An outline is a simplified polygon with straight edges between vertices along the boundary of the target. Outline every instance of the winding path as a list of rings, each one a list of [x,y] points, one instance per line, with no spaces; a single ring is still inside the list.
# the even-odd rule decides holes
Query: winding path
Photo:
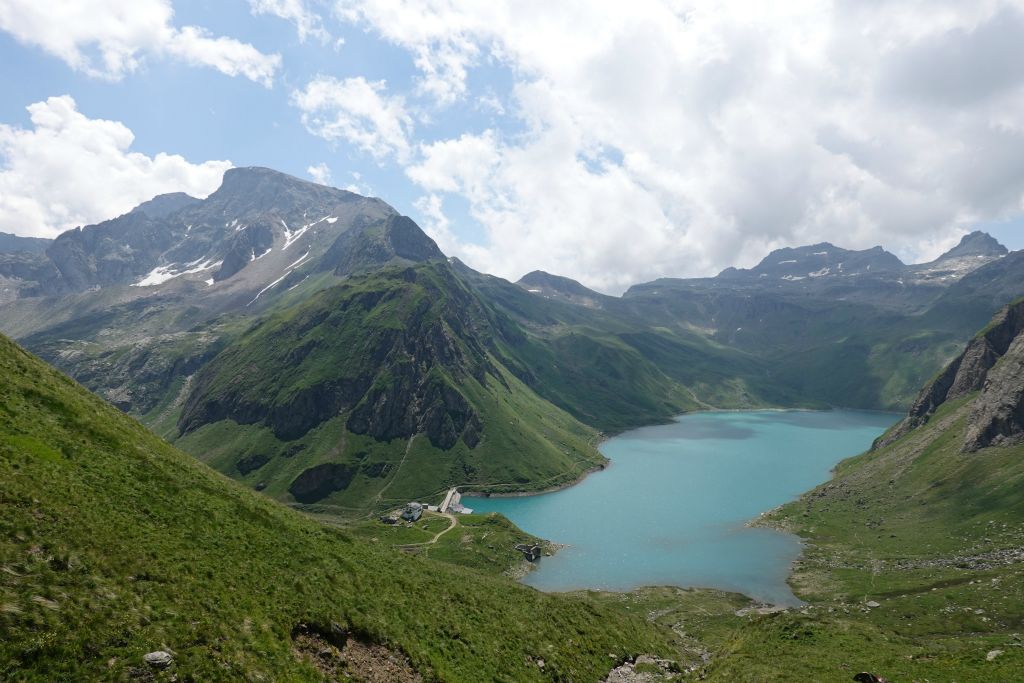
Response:
[[[454,514],[446,513],[438,513],[449,519],[450,525],[445,529],[435,534],[431,541],[423,543],[422,545],[431,545],[436,543],[439,538],[453,529],[458,525],[458,519]]]
[[[440,537],[451,531],[458,526],[458,519],[454,514],[446,513],[435,513],[441,516],[447,518],[450,522],[448,527],[441,531],[435,534],[431,540],[417,543],[402,544],[394,547],[401,549],[409,549],[432,545],[436,543]]]

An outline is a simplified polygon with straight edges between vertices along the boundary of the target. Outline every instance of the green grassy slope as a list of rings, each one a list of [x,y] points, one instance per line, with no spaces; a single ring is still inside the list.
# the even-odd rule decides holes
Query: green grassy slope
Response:
[[[181,408],[176,444],[217,468],[285,502],[301,504],[314,511],[349,515],[393,506],[413,498],[438,499],[453,484],[494,491],[535,490],[570,482],[605,461],[595,448],[598,433],[544,400],[503,366],[498,349],[499,334],[492,327],[481,303],[455,278],[446,264],[430,264],[411,269],[392,269],[349,280],[269,317],[235,340],[197,375]]]
[[[138,674],[142,654],[157,649],[173,650],[176,664],[155,676],[160,680],[321,680],[320,674],[293,654],[291,632],[298,623],[339,624],[364,638],[403,652],[428,680],[600,680],[618,657],[641,652],[671,654],[667,636],[646,622],[586,600],[545,595],[512,582],[371,546],[252,493],[156,438],[143,427],[0,336],[0,602],[0,680],[121,680]]]
[[[415,523],[403,522],[393,525],[384,524],[378,520],[345,523],[343,528],[355,536],[373,543],[401,549],[405,551],[463,567],[470,567],[488,573],[517,577],[529,571],[530,566],[521,552],[514,549],[517,544],[538,544],[552,552],[555,548],[545,541],[524,532],[503,516],[496,513],[457,515],[457,525],[450,528],[450,519],[437,513],[427,512]],[[444,532],[434,543],[433,540],[439,532]]]
[[[982,267],[943,291],[909,286],[905,292],[872,292],[870,286],[843,291],[804,292],[790,288],[732,284],[717,280],[664,280],[635,287],[618,302],[619,308],[650,325],[661,325],[676,335],[697,326],[713,340],[736,353],[745,353],[761,371],[759,375],[739,366],[733,371],[750,382],[750,394],[784,405],[833,406],[895,410],[907,409],[921,385],[948,362],[962,346],[999,308],[1024,292],[1019,266],[1024,257],[1014,254]],[[663,371],[667,366],[664,361],[655,361]]]
[[[661,320],[645,311],[636,312],[619,300],[604,296],[602,309],[580,306],[532,293],[521,287],[456,264],[457,274],[487,302],[496,329],[512,330],[504,335],[501,349],[505,364],[544,398],[561,407],[581,421],[609,433],[665,421],[682,412],[706,408],[747,408],[779,405],[814,406],[778,385],[765,365],[750,353],[721,345],[690,329],[657,327]]]

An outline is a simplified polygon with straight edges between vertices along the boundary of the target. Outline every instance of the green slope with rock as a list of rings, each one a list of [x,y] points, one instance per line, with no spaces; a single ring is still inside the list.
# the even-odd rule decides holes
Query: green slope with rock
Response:
[[[541,398],[503,365],[503,339],[484,303],[462,283],[445,262],[409,268],[387,269],[349,279],[264,319],[225,348],[193,378],[177,419],[177,443],[215,467],[284,501],[343,514],[394,506],[413,498],[439,499],[450,485],[498,492],[544,488],[569,483],[605,461],[595,448],[599,434]]]
[[[100,680],[322,680],[328,675],[368,680],[373,670],[394,680],[600,680],[616,663],[639,653],[673,655],[666,630],[591,600],[546,595],[503,579],[374,546],[287,509],[228,480],[152,435],[148,430],[0,336],[0,576],[0,679],[15,681]],[[166,651],[174,660],[167,669],[144,664],[144,653]]]
[[[568,278],[535,271],[514,284],[449,260],[417,225],[383,202],[252,166],[227,171],[221,187],[203,201],[180,194],[157,197],[121,217],[65,233],[39,253],[18,252],[0,257],[0,276],[7,284],[0,299],[0,326],[32,351],[210,465],[282,501],[340,515],[359,515],[412,498],[436,499],[451,484],[495,491],[531,491],[567,483],[603,462],[593,445],[604,434],[665,421],[682,412],[712,408],[803,407],[906,408],[917,390],[999,306],[1023,292],[1021,258],[982,233],[974,233],[934,262],[907,266],[881,248],[853,252],[827,244],[777,250],[751,270],[728,269],[713,279],[664,279],[636,286],[620,298],[599,294]]]

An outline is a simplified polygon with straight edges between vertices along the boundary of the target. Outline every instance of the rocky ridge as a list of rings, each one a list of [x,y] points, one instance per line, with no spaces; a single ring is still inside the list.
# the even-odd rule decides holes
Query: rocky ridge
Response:
[[[875,442],[876,448],[892,443],[915,428],[927,422],[940,406],[976,392],[963,450],[972,452],[991,445],[1017,443],[1024,437],[1024,300],[1017,300],[1000,311],[988,326],[972,339],[961,354],[948,364],[941,373],[924,387],[913,404],[906,418],[888,433]]]

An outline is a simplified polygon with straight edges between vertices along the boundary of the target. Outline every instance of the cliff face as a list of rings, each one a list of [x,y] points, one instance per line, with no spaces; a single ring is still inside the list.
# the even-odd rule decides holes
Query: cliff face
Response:
[[[1005,354],[995,366],[988,372],[982,389],[972,408],[964,449],[968,451],[974,451],[989,445],[1010,445],[1024,441],[1024,334],[1018,332]]]
[[[891,432],[877,442],[876,447],[887,445],[929,420],[938,408],[945,403],[979,391],[973,402],[969,428],[963,450],[972,452],[990,445],[1015,443],[1024,440],[1024,298],[1002,309],[987,327],[970,341],[964,351],[921,391],[905,419]]]

